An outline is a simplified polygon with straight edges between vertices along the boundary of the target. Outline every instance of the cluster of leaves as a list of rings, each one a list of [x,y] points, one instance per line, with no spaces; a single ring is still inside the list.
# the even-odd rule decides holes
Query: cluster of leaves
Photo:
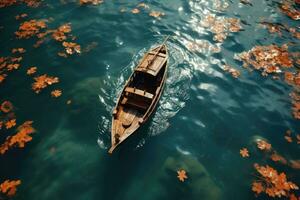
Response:
[[[276,73],[280,73],[287,68],[288,68],[292,67],[294,62],[296,62],[296,55],[298,54],[289,53],[288,50],[288,45],[282,45],[281,47],[276,45],[270,45],[266,46],[256,46],[247,52],[243,52],[235,56],[235,59],[239,60],[243,62],[243,66],[249,68],[249,67],[253,67],[254,69],[262,71],[262,75],[266,76],[269,74]]]
[[[27,121],[22,124],[23,125],[18,126],[16,134],[12,136],[8,136],[6,139],[6,140],[0,147],[0,153],[3,154],[11,148],[16,146],[20,148],[24,148],[26,143],[30,142],[32,140],[31,133],[32,135],[35,131],[35,130],[32,126],[33,121]]]
[[[3,101],[0,108],[0,131],[4,125],[6,129],[9,129],[15,126],[16,124],[16,119],[15,115],[13,111],[13,106],[11,102],[9,101]]]
[[[267,165],[265,166],[261,166],[255,162],[254,167],[257,171],[259,175],[257,180],[253,182],[252,186],[252,190],[257,194],[264,192],[271,197],[281,197],[283,196],[288,197],[292,194],[289,193],[293,190],[299,190],[298,186],[294,183],[289,181],[287,181],[286,174],[282,172],[283,173],[278,173],[275,169]]]
[[[80,5],[87,4],[97,5],[102,3],[105,1],[101,0],[79,0]]]
[[[289,17],[294,20],[300,20],[300,11],[296,9],[296,8],[295,4],[299,4],[299,0],[292,1],[286,0],[288,1],[283,1],[285,2],[280,5],[280,10]]]
[[[5,180],[4,182],[0,184],[0,192],[10,197],[15,195],[17,190],[17,186],[21,184],[21,180]]]
[[[36,35],[41,32],[41,31],[47,27],[46,22],[45,20],[37,20],[33,19],[33,20],[26,21],[22,23],[19,27],[19,30],[15,32],[15,34],[19,39],[24,38],[28,39]]]
[[[240,71],[231,67],[232,66],[227,65],[223,65],[223,69],[225,72],[229,72],[234,78],[238,78],[240,75]]]
[[[297,52],[289,52],[287,43],[281,46],[281,47],[274,44],[271,45],[263,46],[256,46],[247,52],[243,52],[235,56],[235,60],[236,59],[242,62],[244,67],[251,69],[252,68],[261,71],[263,76],[267,76],[269,74],[276,74],[281,75],[284,71],[284,76],[285,80],[288,84],[292,85],[295,91],[291,94],[293,105],[293,115],[296,119],[300,119],[300,99],[299,95],[300,83],[300,72],[292,72],[294,66],[298,66],[300,64],[299,53]]]
[[[3,144],[0,145],[0,154],[4,154],[11,147],[18,146],[21,148],[23,148],[27,142],[31,141],[30,133],[31,134],[35,132],[35,130],[32,126],[33,121],[27,121],[22,124],[22,125],[18,126],[17,131],[17,133],[12,136],[8,136]],[[1,103],[0,122],[0,129],[1,131],[3,125],[4,125],[6,129],[11,129],[11,128],[16,126],[16,117],[13,111],[15,109],[14,108],[13,104],[9,101],[5,101]]]
[[[206,28],[208,28],[211,32],[215,34],[213,38],[215,41],[220,42],[222,43],[227,37],[230,32],[237,32],[241,31],[242,27],[241,28],[240,20],[236,18],[230,18],[218,17],[214,15],[210,14],[205,16],[204,20],[201,21],[201,25]]]
[[[286,26],[288,25],[278,23],[262,22],[261,21],[261,25],[265,28],[268,29],[269,33],[273,34],[276,33],[281,37],[283,34],[283,32],[285,32],[289,33],[294,37],[297,39],[300,39],[300,33],[297,28]]]
[[[13,56],[4,57],[0,57],[0,83],[2,83],[8,75],[8,72],[10,72],[19,68],[20,67],[20,63],[23,58],[19,55],[24,53],[27,51],[23,48],[14,48],[16,49],[12,49]]]
[[[27,6],[32,7],[38,7],[40,4],[41,3],[40,0],[1,0],[0,3],[0,8],[2,8],[14,5],[21,3],[25,3]]]
[[[287,130],[284,137],[287,142],[289,143],[293,143],[293,136],[291,130]],[[299,144],[300,144],[300,134],[296,134],[296,136],[294,136],[296,139],[296,143]]]
[[[59,52],[58,55],[63,57],[67,57],[67,55],[71,55],[75,53],[81,54],[81,49],[80,45],[75,43],[76,42],[69,42],[66,40],[75,40],[76,37],[72,36],[71,33],[72,29],[70,23],[67,23],[60,26],[56,29],[47,29],[47,25],[46,23],[50,21],[48,20],[37,20],[33,19],[33,20],[26,21],[20,24],[19,29],[19,30],[15,32],[16,36],[20,39],[23,38],[27,39],[35,36],[39,39],[38,40],[34,45],[36,48],[40,46],[47,38],[51,33],[51,38],[61,43],[65,50],[64,52]]]
[[[148,10],[150,9],[150,6],[144,3],[139,3],[136,7],[131,10],[131,13],[136,14],[140,13],[141,11],[141,9]],[[156,17],[154,18],[159,18],[159,19],[164,16],[165,16],[165,13],[158,11],[152,10],[149,12],[149,16]],[[127,9],[123,8],[122,7],[121,12],[126,12],[126,10]]]
[[[255,162],[254,167],[259,175],[255,175],[256,178],[252,184],[252,191],[258,195],[262,193],[265,193],[271,197],[288,197],[297,199],[295,195],[292,192],[292,190],[298,190],[299,188],[295,183],[287,181],[286,174],[283,172],[278,174],[277,170],[267,165],[265,166],[261,166]],[[257,140],[257,148],[266,153],[271,160],[275,162],[278,162],[285,165],[290,165],[292,168],[299,169],[300,165],[300,162],[293,160],[289,161],[272,149],[272,145],[264,140]],[[250,157],[249,152],[247,148],[243,148],[239,151],[242,157]],[[291,130],[287,130],[285,138],[287,136],[291,137]],[[297,135],[299,138],[300,140],[300,135]],[[292,139],[287,139],[290,140]]]
[[[34,78],[35,82],[32,84],[32,88],[36,93],[40,93],[40,91],[48,86],[59,82],[59,78],[57,77],[53,77],[49,76],[46,74],[42,75],[39,76],[35,77]]]

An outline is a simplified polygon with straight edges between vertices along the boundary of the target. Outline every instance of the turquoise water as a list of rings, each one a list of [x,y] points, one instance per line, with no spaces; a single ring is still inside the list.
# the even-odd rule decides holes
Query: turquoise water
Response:
[[[283,135],[288,128],[297,133],[300,123],[291,116],[291,101],[289,97],[292,88],[282,81],[263,76],[258,72],[244,69],[241,62],[234,60],[234,55],[248,50],[257,45],[283,44],[289,42],[295,42],[294,50],[299,50],[299,41],[286,33],[281,37],[269,34],[267,30],[258,25],[261,20],[299,26],[299,22],[290,19],[278,10],[278,1],[253,1],[252,5],[245,5],[236,0],[228,1],[223,0],[219,1],[208,0],[188,1],[179,0],[145,1],[149,9],[140,8],[141,12],[137,14],[130,13],[141,1],[108,1],[96,6],[81,6],[75,1],[48,1],[43,2],[39,8],[29,8],[23,5],[2,8],[0,14],[0,32],[1,56],[7,56],[13,47],[24,47],[27,51],[23,57],[20,69],[10,74],[0,86],[0,100],[10,100],[14,104],[17,121],[33,120],[37,133],[33,134],[33,139],[23,150],[13,149],[0,157],[0,181],[7,179],[21,179],[21,184],[14,199],[26,200],[71,199],[75,200],[92,199],[144,199],[254,199],[255,195],[251,192],[251,183],[254,179],[253,163],[268,164],[287,174],[289,179],[299,185],[300,175],[298,170],[271,161],[258,150],[255,143],[258,138],[264,138],[271,143],[275,150],[289,160],[299,160],[299,145],[286,143]],[[163,41],[166,34],[172,36],[168,43],[170,57],[167,83],[158,107],[151,120],[112,155],[107,154],[110,143],[111,112],[123,85],[142,55],[151,47]],[[49,28],[56,28],[62,24],[70,22],[72,26],[72,35],[76,36],[76,40],[85,50],[90,44],[93,49],[65,58],[56,55],[62,48],[60,44],[52,40],[48,40],[38,48],[34,48],[35,39],[15,39],[14,32],[18,29],[20,22],[13,17],[24,12],[29,15],[26,19],[49,19]],[[236,33],[230,33],[222,44],[213,40],[213,34],[200,23],[209,13],[222,17],[232,17],[240,19],[243,30]],[[60,78],[60,83],[50,86],[37,95],[31,90],[32,78],[26,75],[26,70],[31,66],[37,66],[39,75],[46,73]],[[225,62],[241,72],[241,76],[237,80],[221,69]],[[184,183],[178,182],[176,171],[180,169],[185,169],[189,178]],[[250,159],[241,158],[238,151],[245,146],[250,150]],[[51,98],[50,93],[52,89],[61,89],[63,93],[58,99]],[[149,16],[151,9],[166,13],[159,19]],[[190,50],[189,45],[195,43],[201,44],[197,50]],[[268,199],[268,196],[261,195],[256,199]],[[219,47],[221,52],[215,52],[212,47]],[[0,133],[1,142],[7,136]],[[127,8],[127,12],[119,12],[123,8]],[[68,105],[67,100],[73,101]]]

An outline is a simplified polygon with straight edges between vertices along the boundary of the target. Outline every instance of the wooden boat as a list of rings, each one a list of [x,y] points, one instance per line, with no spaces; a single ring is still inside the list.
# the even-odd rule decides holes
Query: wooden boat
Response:
[[[111,148],[109,149],[109,153],[113,152],[115,148],[131,135],[145,123],[153,112],[157,104],[162,93],[167,74],[168,52],[165,43],[168,37],[163,44],[156,47],[147,52],[137,66],[125,85],[117,102],[117,104],[113,111],[111,137]]]

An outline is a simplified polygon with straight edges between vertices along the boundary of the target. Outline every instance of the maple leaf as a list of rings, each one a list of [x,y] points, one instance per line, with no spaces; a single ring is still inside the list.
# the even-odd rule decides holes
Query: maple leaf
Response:
[[[247,149],[248,148],[242,148],[240,151],[240,155],[243,157],[249,157],[249,153]]]
[[[11,119],[13,120],[10,120],[5,123],[6,129],[9,129],[15,126],[16,124],[16,119]]]
[[[254,181],[252,184],[252,191],[256,193],[257,194],[259,194],[265,190],[263,184],[259,182]]]
[[[177,175],[178,173],[177,178],[182,182],[184,182],[186,178],[187,179],[188,178],[186,174],[186,171],[182,169],[178,171],[177,170]]]
[[[10,197],[15,195],[16,191],[16,187],[21,184],[21,181],[20,180],[16,180],[10,181],[11,180],[8,180],[4,181],[4,182],[0,184],[0,193],[1,191],[4,195],[5,194]]]
[[[54,90],[51,92],[51,96],[57,98],[57,97],[61,96],[62,92],[61,90]]]
[[[35,73],[36,73],[37,67],[32,67],[27,70],[27,75],[31,75]]]
[[[272,148],[271,144],[270,144],[267,142],[263,140],[259,140],[258,142],[257,140],[257,147],[261,150],[270,150]]]

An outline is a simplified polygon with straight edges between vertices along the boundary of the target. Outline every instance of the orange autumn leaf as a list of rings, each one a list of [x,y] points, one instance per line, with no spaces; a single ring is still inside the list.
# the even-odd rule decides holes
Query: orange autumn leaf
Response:
[[[58,77],[52,77],[45,74],[34,78],[35,81],[32,85],[32,89],[37,93],[38,93],[43,89],[47,87],[49,85],[51,85],[55,83],[58,83],[59,81]]]
[[[160,17],[165,15],[165,13],[157,11],[152,11],[149,13],[149,17],[150,16],[157,18],[161,18]]]
[[[285,139],[288,143],[292,143],[293,142],[292,137],[288,136],[284,136]]]
[[[5,74],[0,74],[0,83],[2,83],[5,79],[7,75]]]
[[[136,6],[138,7],[142,7],[146,9],[150,8],[149,7],[147,4],[143,3],[140,3]]]
[[[8,64],[7,66],[7,70],[10,71],[15,70],[13,69],[18,69],[20,66],[20,64],[16,63],[12,64]]]
[[[36,73],[37,67],[32,67],[27,70],[27,75],[31,75],[35,73]]]
[[[12,103],[8,101],[4,101],[1,105],[1,111],[5,113],[6,113],[10,112],[13,108],[13,107]]]
[[[186,181],[184,180],[188,178],[186,174],[186,171],[182,169],[182,170],[177,171],[177,175],[178,173],[177,178],[182,182]]]
[[[236,69],[233,68],[228,65],[223,65],[223,68],[222,68],[225,72],[229,72],[232,76],[232,77],[237,78],[240,76],[240,72]]]
[[[248,148],[244,148],[240,149],[240,155],[243,157],[249,157],[249,153],[247,149]]]
[[[135,8],[130,11],[134,14],[136,14],[140,13],[140,10],[136,8]]]
[[[287,164],[287,160],[282,156],[278,154],[275,152],[270,156],[271,160],[273,160],[275,162],[279,162],[283,164]]]
[[[70,24],[68,23],[63,25],[62,25],[57,29],[53,31],[52,35],[53,39],[57,40],[55,41],[59,41],[61,42],[67,39],[67,35],[66,34],[71,32],[72,29]]]
[[[263,140],[259,140],[258,142],[257,140],[257,147],[261,150],[270,150],[272,148],[271,144],[270,144],[267,142]]]
[[[57,98],[57,97],[61,96],[62,92],[61,90],[54,90],[51,92],[51,96]]]
[[[10,197],[15,195],[16,194],[17,186],[21,184],[21,181],[19,180],[15,180],[9,181],[11,180],[8,180],[4,181],[4,182],[0,184],[0,192]]]
[[[297,144],[300,144],[300,134],[297,134],[296,136],[297,140]]]
[[[65,48],[66,53],[71,55],[75,53],[76,53],[80,54],[81,52],[81,47],[80,45],[73,42],[63,42],[62,44]]]
[[[11,119],[13,120],[10,120],[5,123],[6,129],[9,129],[15,126],[16,124],[16,119]]]
[[[260,182],[253,182],[252,185],[252,191],[256,193],[257,194],[259,194],[264,191],[264,188],[262,183]]]
[[[97,5],[103,3],[103,0],[79,0],[80,5],[87,4]]]

